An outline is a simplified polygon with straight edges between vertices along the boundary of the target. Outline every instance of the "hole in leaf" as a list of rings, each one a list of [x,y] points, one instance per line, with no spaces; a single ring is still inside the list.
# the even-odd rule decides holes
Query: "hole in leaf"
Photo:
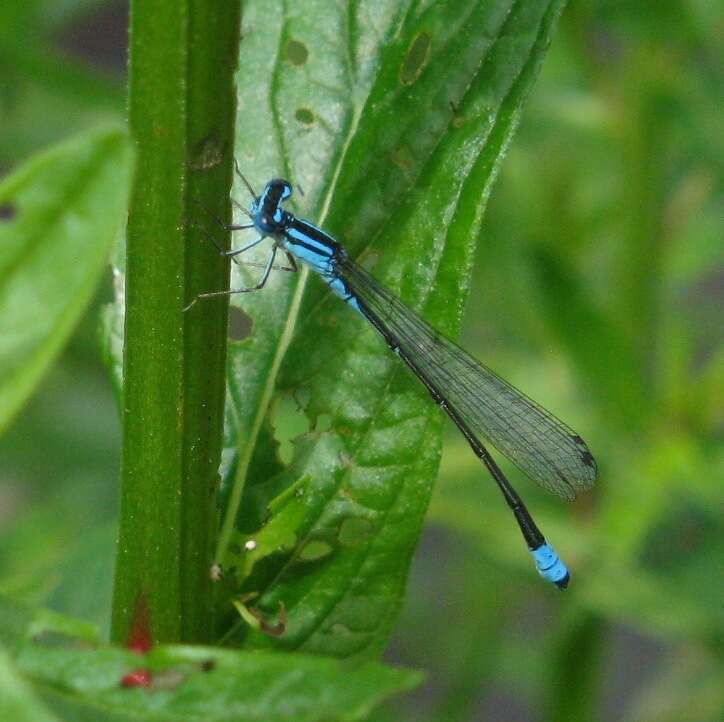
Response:
[[[411,150],[407,145],[401,145],[393,149],[391,160],[406,175],[408,175],[413,167],[415,159]]]
[[[291,463],[294,451],[293,440],[310,430],[310,421],[292,397],[284,396],[277,400],[274,412],[273,423],[276,438],[279,444],[278,455],[283,464]]]
[[[305,125],[309,125],[313,124],[314,120],[314,115],[310,109],[306,108],[298,108],[295,113],[295,118],[301,123]]]
[[[308,562],[318,561],[330,555],[334,549],[332,545],[325,541],[321,540],[311,540],[305,544],[298,554],[298,560]]]
[[[228,338],[234,341],[242,341],[250,336],[253,328],[253,321],[250,316],[241,309],[233,305],[229,307],[228,328]]]
[[[351,634],[351,630],[347,625],[340,623],[336,623],[332,625],[331,630],[334,635],[347,635]]]
[[[465,120],[463,116],[459,111],[458,106],[452,101],[450,101],[450,107],[452,112],[452,116],[451,123],[454,128],[460,128],[465,124]]]
[[[267,557],[271,557],[273,555],[281,555],[285,556],[297,546],[298,542],[297,534],[292,529],[282,529],[275,535],[273,549],[267,550]]]
[[[424,68],[428,60],[431,46],[431,36],[429,32],[423,31],[415,37],[408,50],[402,65],[400,72],[400,83],[407,85],[411,85],[418,79]]]
[[[354,545],[364,541],[371,536],[373,529],[373,525],[369,520],[358,517],[349,517],[342,522],[338,536],[339,542],[344,545]]]
[[[358,261],[365,269],[369,271],[373,271],[375,267],[379,260],[380,256],[379,252],[372,250],[363,255]]]
[[[309,52],[305,44],[297,40],[292,39],[287,42],[285,49],[285,56],[288,61],[295,65],[300,66],[306,63],[308,59]]]
[[[311,399],[311,393],[309,387],[301,387],[293,390],[292,394],[297,406],[301,409],[308,407]]]
[[[14,219],[17,213],[15,206],[10,203],[4,203],[0,205],[0,221],[8,221]]]

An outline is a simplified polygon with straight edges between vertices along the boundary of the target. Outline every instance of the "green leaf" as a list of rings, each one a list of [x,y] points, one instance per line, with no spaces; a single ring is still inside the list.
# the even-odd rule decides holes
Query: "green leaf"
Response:
[[[495,176],[564,2],[531,0],[469,3],[461,1],[420,6],[398,2],[368,2],[351,6],[320,2],[300,6],[254,1],[246,5],[245,24],[266,32],[249,32],[242,43],[236,154],[245,173],[256,185],[275,175],[285,175],[297,186],[296,213],[316,220],[335,235],[381,279],[445,333],[454,335],[458,329],[481,218]],[[442,415],[370,328],[317,281],[302,275],[274,275],[263,293],[231,297],[254,322],[248,339],[230,344],[229,396],[237,429],[236,458],[224,483],[230,489],[216,560],[226,555],[246,484],[259,485],[256,442],[271,456],[276,450],[261,433],[275,394],[281,390],[309,400],[304,409],[311,429],[297,439],[290,477],[309,476],[305,518],[288,530],[297,536],[297,547],[248,590],[260,592],[259,611],[273,616],[283,602],[289,619],[286,633],[276,641],[252,631],[245,641],[250,647],[279,646],[341,656],[376,654],[383,647],[401,601],[409,565],[438,468]],[[235,289],[253,284],[259,270],[239,265],[231,283]],[[311,563],[300,552],[319,540],[332,551]],[[243,260],[262,261],[269,249],[263,247]],[[248,194],[240,183],[235,196],[245,201]],[[323,428],[319,419],[331,419],[331,428]]]
[[[4,651],[0,649],[0,719],[18,722],[52,722],[57,719],[52,715],[40,704],[27,687],[23,680],[19,679],[8,658]]]
[[[633,348],[619,328],[591,303],[582,284],[569,269],[561,253],[540,249],[532,254],[534,261],[531,265],[535,272],[540,290],[540,306],[551,328],[556,330],[570,357],[580,367],[582,377],[590,379],[591,393],[597,393],[599,404],[613,420],[631,431],[644,426],[648,409],[646,390],[639,382],[640,377]],[[580,334],[580,329],[587,329],[586,335]]]
[[[87,633],[76,639],[72,629],[84,630],[84,623],[40,611],[21,608],[0,598],[0,610],[13,618],[16,665],[44,694],[50,703],[61,706],[67,719],[162,720],[196,720],[221,721],[306,722],[363,719],[374,706],[393,694],[411,689],[421,681],[421,674],[414,671],[390,668],[374,662],[346,662],[296,654],[238,652],[200,646],[157,646],[145,657],[124,649],[89,643]],[[140,669],[151,671],[151,687],[133,689],[122,686],[121,681],[127,674]]]
[[[61,637],[73,638],[76,642],[91,645],[98,643],[98,632],[94,626],[85,621],[58,614],[50,610],[39,608],[32,608],[18,603],[4,595],[0,595],[0,643],[12,652],[17,651],[29,640],[48,634],[56,638]]]
[[[125,307],[125,274],[121,269],[125,263],[119,258],[118,248],[112,263],[113,281],[113,300],[101,308],[99,319],[98,335],[101,354],[113,386],[119,412],[122,408],[123,382],[123,358]]]
[[[0,184],[0,297],[0,431],[4,428],[36,386],[72,331],[91,298],[107,262],[110,246],[122,222],[126,208],[132,155],[125,134],[117,128],[86,134],[35,157]]]
[[[250,539],[245,540],[245,544],[250,544],[243,558],[247,567],[247,573],[258,562],[274,554],[285,551],[296,546],[297,539],[294,532],[300,527],[307,513],[306,489],[310,481],[309,477],[302,477],[270,502],[269,506],[272,516],[263,527],[259,533],[252,535]]]
[[[420,682],[421,674],[411,671],[388,668],[373,662],[350,663],[298,654],[289,655],[272,652],[248,652],[226,651],[208,647],[159,646],[143,658],[124,650],[106,647],[92,650],[44,648],[39,645],[29,645],[18,657],[18,667],[35,682],[50,690],[49,699],[60,696],[80,710],[103,710],[114,714],[114,719],[239,721],[282,722],[348,721],[363,719],[371,709],[394,693],[410,690]],[[152,684],[150,689],[125,689],[120,682],[124,676],[140,668],[151,670]]]

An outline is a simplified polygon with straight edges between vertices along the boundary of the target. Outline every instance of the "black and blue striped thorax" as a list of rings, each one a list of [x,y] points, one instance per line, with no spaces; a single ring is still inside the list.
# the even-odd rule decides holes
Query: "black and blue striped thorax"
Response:
[[[283,208],[283,204],[291,196],[292,188],[288,181],[281,179],[273,179],[267,183],[261,195],[252,204],[252,217],[255,225],[262,235],[274,237],[280,246],[314,270],[326,277],[335,275],[337,262],[346,256],[344,249],[334,238],[311,222],[298,218]]]
[[[292,185],[286,180],[277,178],[270,181],[266,184],[262,193],[259,197],[255,198],[251,205],[251,215],[256,228],[265,236],[278,236],[283,234],[291,219],[291,214],[285,211],[282,204],[292,195]]]

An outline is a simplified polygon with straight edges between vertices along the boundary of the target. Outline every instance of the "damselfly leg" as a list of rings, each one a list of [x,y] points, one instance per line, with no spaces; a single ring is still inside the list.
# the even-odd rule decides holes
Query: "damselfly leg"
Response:
[[[196,296],[183,310],[184,313],[195,305],[197,301],[201,299],[232,295],[257,291],[263,289],[267,282],[272,269],[278,248],[275,244],[272,249],[259,282],[254,286],[238,289],[230,289],[213,292],[202,293]]]

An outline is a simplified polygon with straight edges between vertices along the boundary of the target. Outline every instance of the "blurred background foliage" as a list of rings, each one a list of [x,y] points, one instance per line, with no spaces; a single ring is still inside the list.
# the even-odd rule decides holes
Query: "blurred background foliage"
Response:
[[[449,428],[441,474],[388,661],[429,670],[428,685],[375,716],[381,720],[719,720],[724,712],[723,505],[724,431],[724,260],[722,204],[724,117],[721,112],[721,7],[704,0],[571,0],[491,197],[481,239],[462,345],[581,431],[598,458],[601,478],[595,492],[569,506],[550,498],[510,471],[531,509],[574,571],[570,591],[558,596],[532,574],[509,515],[466,444]],[[98,356],[98,305],[110,297],[110,278],[52,374],[0,442],[0,590],[108,626],[120,439],[113,393]],[[0,173],[54,140],[124,114],[125,3],[99,0],[6,0],[0,8]]]

